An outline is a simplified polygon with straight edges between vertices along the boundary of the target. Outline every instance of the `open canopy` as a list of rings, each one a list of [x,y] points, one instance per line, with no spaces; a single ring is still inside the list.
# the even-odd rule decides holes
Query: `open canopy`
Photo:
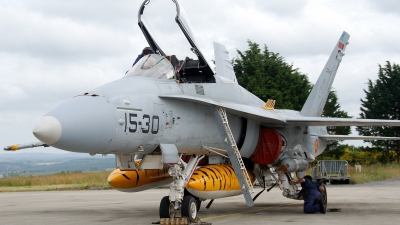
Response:
[[[215,82],[213,77],[214,73],[210,66],[208,64],[202,53],[198,47],[194,38],[190,23],[183,8],[179,4],[177,0],[170,1],[175,4],[176,13],[175,20],[191,47],[190,46],[188,50],[192,52],[196,55],[197,59],[191,59],[187,57],[184,59],[176,59],[176,66],[172,59],[175,57],[169,57],[176,54],[173,52],[165,52],[159,44],[154,38],[155,37],[154,32],[150,32],[149,22],[146,21],[146,18],[152,18],[156,16],[160,16],[162,13],[155,15],[151,13],[145,16],[146,7],[150,7],[150,4],[161,4],[166,2],[162,1],[162,2],[155,0],[145,0],[142,4],[139,10],[138,15],[138,24],[144,35],[148,43],[155,53],[159,54],[166,57],[170,60],[172,64],[175,69],[181,69],[186,71],[186,73],[181,73],[181,75],[190,75],[189,81],[208,82]],[[163,18],[162,22],[167,25],[168,21],[172,21],[172,18]],[[158,37],[159,39],[166,37]]]

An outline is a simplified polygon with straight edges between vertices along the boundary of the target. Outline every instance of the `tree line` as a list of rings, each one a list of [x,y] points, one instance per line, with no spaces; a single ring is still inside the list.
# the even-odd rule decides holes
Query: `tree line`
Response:
[[[248,43],[248,49],[244,51],[237,50],[238,56],[232,60],[233,67],[239,84],[262,100],[272,99],[276,100],[275,108],[280,109],[290,109],[300,111],[304,104],[312,88],[312,84],[309,81],[307,75],[302,73],[291,65],[285,62],[284,58],[277,53],[271,52],[265,44],[262,50],[258,44],[249,40]],[[398,64],[388,62],[383,66],[379,65],[378,72],[378,79],[374,81],[368,78],[368,90],[364,90],[366,95],[364,99],[360,99],[361,105],[359,118],[366,119],[400,119],[400,68]],[[387,163],[397,159],[398,164],[400,157],[400,141],[369,141],[372,147],[356,147],[343,144],[341,141],[330,141],[324,153],[319,156],[319,159],[343,159],[353,163],[359,162],[364,164],[381,163]],[[359,134],[365,136],[391,136],[396,137],[400,135],[400,127],[376,126],[365,126],[356,128]],[[347,112],[341,109],[336,92],[331,89],[322,116],[327,117],[350,118]],[[327,126],[328,134],[337,135],[347,135],[351,133],[350,127],[339,127]]]

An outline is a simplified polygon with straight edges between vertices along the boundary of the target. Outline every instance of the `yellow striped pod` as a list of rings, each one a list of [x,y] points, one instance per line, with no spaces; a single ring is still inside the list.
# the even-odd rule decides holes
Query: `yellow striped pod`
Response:
[[[232,165],[228,164],[222,164],[218,165],[210,165],[204,166],[195,170],[189,181],[186,186],[186,189],[192,194],[200,198],[207,199],[214,199],[238,195],[242,194],[241,188],[238,180],[233,169]],[[252,182],[254,182],[255,178],[253,173],[247,169],[247,173],[248,173]]]
[[[158,170],[157,169],[141,170],[137,169],[132,171],[122,171],[117,168],[111,172],[111,173],[108,177],[108,184],[115,189],[125,192],[137,192],[157,187],[168,184],[172,182],[172,177],[168,173],[168,169],[164,169]]]

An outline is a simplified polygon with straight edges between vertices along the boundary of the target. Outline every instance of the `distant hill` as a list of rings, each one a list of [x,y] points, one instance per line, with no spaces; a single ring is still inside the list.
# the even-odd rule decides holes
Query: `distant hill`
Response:
[[[0,174],[8,172],[14,175],[21,175],[35,173],[54,173],[64,171],[96,171],[107,170],[115,168],[115,159],[114,155],[102,156],[90,156],[87,154],[76,153],[56,154],[27,153],[26,153],[22,154],[0,154]]]
[[[35,161],[39,162],[50,161],[65,161],[73,159],[84,158],[100,158],[104,157],[100,155],[92,156],[86,153],[71,153],[59,154],[39,153],[15,152],[7,152],[9,153],[4,153],[0,154],[0,162],[9,161],[9,162],[24,161]],[[114,155],[107,155],[109,156],[104,156],[107,157],[114,158]]]

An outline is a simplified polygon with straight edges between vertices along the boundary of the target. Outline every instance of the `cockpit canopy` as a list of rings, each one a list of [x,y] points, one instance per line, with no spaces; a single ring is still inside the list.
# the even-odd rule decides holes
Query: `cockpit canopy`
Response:
[[[138,12],[138,24],[144,35],[149,45],[155,53],[167,58],[172,65],[173,71],[176,72],[175,79],[181,83],[185,83],[189,82],[194,83],[215,83],[214,72],[203,55],[194,39],[193,33],[188,19],[183,8],[179,5],[178,0],[173,0],[172,3],[174,3],[176,12],[175,17],[176,18],[163,16],[162,24],[168,24],[168,21],[175,21],[179,27],[189,44],[185,50],[195,54],[195,59],[191,58],[187,55],[180,58],[177,57],[178,53],[165,51],[159,46],[154,37],[159,37],[158,41],[171,40],[170,36],[154,35],[156,33],[150,31],[150,25],[152,25],[151,21],[161,21],[155,17],[158,16],[163,15],[164,11],[162,8],[158,11],[151,11],[154,9],[160,9],[161,4],[167,4],[167,1],[144,0]],[[173,45],[177,45],[181,47],[182,43],[168,43],[163,44],[164,48]],[[132,73],[139,68],[134,68],[127,75]],[[168,1],[168,5],[172,2]]]
[[[138,76],[155,78],[160,79],[170,79],[174,77],[174,71],[173,67],[169,61],[163,56],[161,56],[157,54],[151,54],[143,56],[126,74],[125,77]]]

